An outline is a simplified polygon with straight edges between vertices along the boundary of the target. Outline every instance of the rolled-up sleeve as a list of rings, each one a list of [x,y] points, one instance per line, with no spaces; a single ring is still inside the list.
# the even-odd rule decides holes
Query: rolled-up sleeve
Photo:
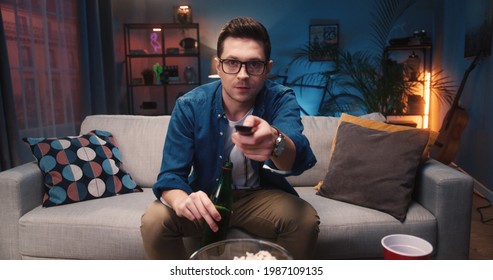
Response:
[[[290,88],[289,90],[284,91],[281,98],[276,98],[274,102],[274,114],[272,114],[272,119],[271,124],[275,126],[292,140],[296,148],[296,158],[293,166],[289,174],[285,174],[286,176],[293,175],[298,175],[311,168],[316,164],[317,160],[310,146],[309,140],[307,138],[303,133],[304,128],[301,121],[300,110],[294,93]],[[273,162],[269,160],[266,164],[272,168],[274,168]]]
[[[188,177],[191,170],[193,151],[194,148],[192,134],[189,123],[187,125],[187,118],[184,112],[187,108],[178,101],[176,104],[171,117],[165,142],[160,172],[157,177],[157,181],[153,186],[153,191],[158,200],[161,196],[161,194],[164,190],[175,189],[180,189],[188,193],[192,193],[192,189],[188,183]]]

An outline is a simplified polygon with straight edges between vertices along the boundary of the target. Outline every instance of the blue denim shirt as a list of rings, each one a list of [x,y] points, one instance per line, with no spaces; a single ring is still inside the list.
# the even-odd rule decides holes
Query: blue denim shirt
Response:
[[[177,100],[171,116],[164,146],[161,169],[153,188],[154,193],[159,200],[163,190],[174,189],[181,189],[188,193],[200,190],[210,193],[218,180],[223,162],[226,157],[223,153],[228,121],[223,108],[221,81],[217,81],[197,87]],[[302,134],[303,126],[301,122],[300,111],[293,90],[268,80],[257,97],[253,113],[279,129],[291,139],[296,146],[296,158],[295,163],[289,175],[298,175],[315,165],[316,159],[310,147],[308,139]],[[297,195],[292,186],[285,180],[284,176],[266,169],[262,167],[264,162],[251,161],[253,169],[258,171],[260,179],[260,185],[264,188],[279,188]],[[272,161],[268,160],[265,164],[272,168],[276,169]]]

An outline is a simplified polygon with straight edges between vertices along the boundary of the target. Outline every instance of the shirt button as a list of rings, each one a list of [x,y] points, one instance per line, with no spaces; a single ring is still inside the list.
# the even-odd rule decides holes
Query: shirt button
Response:
[[[223,136],[223,132],[222,131],[219,133],[222,137]]]
[[[219,155],[219,158],[222,159],[223,158],[222,155]]]

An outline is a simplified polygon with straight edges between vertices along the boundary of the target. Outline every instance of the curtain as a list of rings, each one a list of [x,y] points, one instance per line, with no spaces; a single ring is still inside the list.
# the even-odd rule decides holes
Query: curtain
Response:
[[[79,18],[81,50],[80,56],[81,66],[81,77],[84,82],[81,87],[82,93],[82,118],[88,115],[95,114],[115,114],[119,112],[119,101],[115,71],[115,65],[113,39],[111,9],[111,0],[78,0],[80,18]]]
[[[9,62],[7,53],[7,49],[4,30],[3,26],[2,13],[0,13],[0,77],[2,77],[0,80],[0,171],[11,168],[17,165],[21,162],[19,154],[19,137],[17,129],[16,115],[15,111],[14,102],[12,98],[12,87],[10,77]]]
[[[27,146],[21,142],[21,137],[59,137],[78,134],[81,121],[85,116],[93,114],[118,114],[118,95],[113,51],[112,34],[111,0],[5,0],[0,3],[2,14],[2,35],[0,39],[0,47],[2,51],[0,83],[1,87],[1,107],[0,140],[1,162],[0,171],[34,159]]]

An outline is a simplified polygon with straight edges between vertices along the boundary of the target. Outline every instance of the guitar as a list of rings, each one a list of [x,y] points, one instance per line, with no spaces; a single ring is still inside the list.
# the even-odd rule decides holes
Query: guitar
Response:
[[[467,112],[459,104],[459,100],[464,88],[466,82],[469,75],[479,62],[480,58],[484,55],[482,50],[476,56],[471,64],[466,71],[452,105],[445,117],[441,127],[436,141],[430,152],[432,157],[441,162],[448,165],[454,160],[459,149],[461,136],[468,122],[469,118]]]

